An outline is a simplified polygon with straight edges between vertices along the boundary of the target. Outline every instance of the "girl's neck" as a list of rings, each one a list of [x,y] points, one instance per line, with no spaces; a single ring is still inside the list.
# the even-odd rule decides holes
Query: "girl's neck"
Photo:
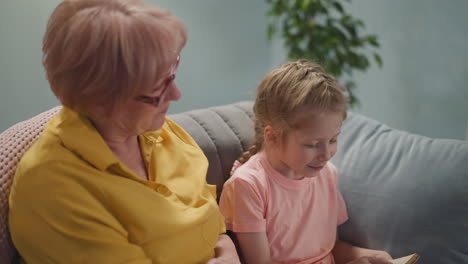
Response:
[[[272,149],[266,146],[263,149],[264,152],[267,160],[272,168],[282,176],[289,179],[295,180],[299,180],[304,178],[304,176],[300,175],[298,175],[291,169],[283,163],[279,157],[277,149]]]

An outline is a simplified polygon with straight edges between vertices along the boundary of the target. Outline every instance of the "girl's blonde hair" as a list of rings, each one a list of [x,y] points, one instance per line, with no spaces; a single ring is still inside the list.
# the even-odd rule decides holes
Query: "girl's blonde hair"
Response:
[[[157,82],[166,77],[167,71],[176,60],[178,54],[186,42],[186,30],[182,22],[165,10],[145,4],[137,0],[64,0],[54,10],[49,20],[43,42],[43,64],[52,90],[62,104],[85,114],[90,107],[103,106],[112,113],[118,105],[128,100],[139,93],[152,89]]]
[[[267,74],[258,86],[256,98],[253,109],[255,117],[255,141],[252,147],[239,158],[240,163],[244,162],[252,155],[261,149],[264,141],[264,128],[270,124],[279,134],[283,138],[290,129],[299,128],[304,120],[298,118],[298,114],[305,109],[315,110],[320,112],[331,111],[343,113],[343,120],[346,116],[347,101],[343,89],[334,78],[324,72],[320,65],[302,59],[296,61],[283,64],[273,70]]]

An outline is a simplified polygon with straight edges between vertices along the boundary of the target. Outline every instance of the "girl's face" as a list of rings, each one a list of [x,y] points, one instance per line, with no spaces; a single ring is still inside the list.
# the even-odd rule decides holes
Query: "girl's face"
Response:
[[[326,164],[335,154],[337,150],[337,138],[340,133],[343,119],[343,113],[330,111],[324,112],[310,110],[305,112],[301,113],[302,117],[301,120],[305,120],[303,124],[297,129],[290,130],[282,139],[278,140],[278,144],[274,144],[273,151],[274,158],[269,161],[274,168],[286,177],[293,179],[301,179],[305,177],[316,177]]]

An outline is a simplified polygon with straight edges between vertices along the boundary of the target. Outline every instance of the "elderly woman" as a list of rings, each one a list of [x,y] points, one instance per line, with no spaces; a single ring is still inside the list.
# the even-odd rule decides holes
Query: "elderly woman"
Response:
[[[224,234],[225,227],[216,202],[215,187],[206,183],[207,159],[192,138],[178,125],[166,117],[170,103],[179,99],[181,94],[174,81],[180,60],[180,52],[186,41],[186,32],[182,23],[168,12],[135,0],[65,0],[57,6],[49,20],[43,46],[43,62],[51,88],[64,107],[59,114],[48,123],[41,137],[26,153],[19,164],[11,191],[9,223],[13,242],[26,263],[239,263],[233,242]]]

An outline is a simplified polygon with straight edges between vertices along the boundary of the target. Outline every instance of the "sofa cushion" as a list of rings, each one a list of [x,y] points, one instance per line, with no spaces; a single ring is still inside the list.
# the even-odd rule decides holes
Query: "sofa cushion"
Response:
[[[444,139],[433,139],[397,130],[360,115],[351,113],[343,126],[339,141],[338,153],[333,160],[339,170],[341,191],[348,207],[349,221],[340,228],[340,235],[343,239],[364,247],[369,247],[388,250],[395,258],[416,252],[421,256],[421,264],[449,264],[468,263],[468,142]]]

